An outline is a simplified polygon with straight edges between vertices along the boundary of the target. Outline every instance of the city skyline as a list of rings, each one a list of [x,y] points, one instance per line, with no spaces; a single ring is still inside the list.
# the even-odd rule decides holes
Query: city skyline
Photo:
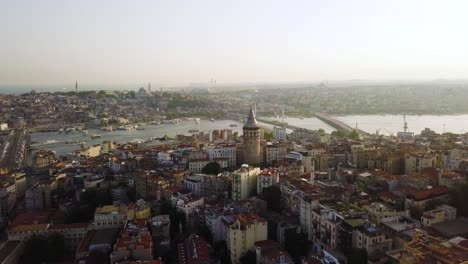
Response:
[[[462,1],[394,1],[382,4],[371,1],[334,1],[323,3],[316,1],[295,1],[288,4],[274,1],[243,1],[232,3],[212,1],[170,1],[141,1],[136,4],[124,1],[101,2],[81,1],[76,3],[59,1],[8,1],[0,4],[0,33],[4,38],[4,46],[0,51],[0,87],[43,86],[72,86],[77,79],[82,87],[139,85],[150,82],[156,86],[185,86],[194,83],[210,83],[210,79],[216,79],[218,84],[247,83],[306,83],[327,80],[411,80],[466,79],[468,52],[464,48],[468,42],[462,27],[468,23],[463,13],[468,4]]]

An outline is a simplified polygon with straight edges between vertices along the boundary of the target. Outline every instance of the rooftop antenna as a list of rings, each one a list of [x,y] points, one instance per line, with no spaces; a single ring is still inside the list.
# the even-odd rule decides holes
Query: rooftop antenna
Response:
[[[406,115],[405,114],[403,115],[404,121],[404,128],[403,126],[404,132],[407,132],[408,128],[406,119]]]

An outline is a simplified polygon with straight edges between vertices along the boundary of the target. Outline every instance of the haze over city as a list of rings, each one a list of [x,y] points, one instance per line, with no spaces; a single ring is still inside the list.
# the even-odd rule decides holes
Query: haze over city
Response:
[[[328,1],[222,0],[0,0],[0,264],[39,264],[48,263],[83,264],[425,264],[429,263],[468,264],[468,15],[468,1],[402,0],[332,0]]]
[[[466,32],[468,3],[464,1],[213,1],[31,1],[20,0],[0,2],[0,34],[1,38],[0,61],[0,89],[19,87],[72,87],[76,79],[82,87],[136,87],[149,82],[159,86],[184,86],[193,83],[209,83],[214,78],[219,84],[240,83],[315,82],[325,80],[404,80],[465,79],[468,68],[468,38]]]

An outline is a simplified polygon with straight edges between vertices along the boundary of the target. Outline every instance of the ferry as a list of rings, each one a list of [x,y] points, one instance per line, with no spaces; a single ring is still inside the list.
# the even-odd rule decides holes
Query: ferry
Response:
[[[46,144],[52,144],[57,142],[58,141],[51,139],[53,140],[47,140],[43,143]]]
[[[92,139],[101,138],[101,135],[97,134],[95,134],[91,135],[91,137]]]
[[[129,125],[124,125],[126,126],[120,126],[116,129],[121,130],[129,130],[133,129],[133,126]]]

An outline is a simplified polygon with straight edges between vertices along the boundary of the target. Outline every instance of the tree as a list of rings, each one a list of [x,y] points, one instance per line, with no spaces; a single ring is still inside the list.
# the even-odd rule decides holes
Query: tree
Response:
[[[205,238],[205,239],[208,243],[212,244],[213,240],[213,237],[211,232],[207,226],[203,223],[198,226],[198,232],[201,236]]]
[[[281,191],[279,187],[274,185],[264,188],[262,194],[264,199],[267,203],[268,210],[269,210],[280,213],[281,211]]]
[[[348,135],[348,138],[353,139],[359,139],[359,132],[358,134],[357,130],[355,130],[351,131]]]
[[[23,258],[21,262],[24,263],[40,263],[46,261],[46,253],[48,249],[47,246],[47,238],[43,235],[35,235],[37,234],[33,235],[26,241],[24,251]]]
[[[468,206],[466,205],[466,201],[468,201],[468,183],[464,183],[464,184],[457,185],[453,187],[449,190],[449,195],[450,205],[454,206],[457,210],[457,215],[464,216],[468,216]]]
[[[334,136],[338,137],[343,138],[347,136],[347,133],[343,130],[338,130],[334,131],[330,134],[333,136]]]
[[[321,127],[318,131],[320,135],[325,135],[325,130],[322,128]]]
[[[353,248],[350,253],[347,257],[347,263],[360,264],[367,264],[368,260],[367,261],[368,256],[367,252],[365,249],[361,249]]]
[[[256,262],[256,254],[252,251],[249,250],[239,259],[241,264],[255,264]]]
[[[410,216],[415,219],[420,220],[423,213],[424,213],[424,209],[420,206],[418,205],[411,205],[409,209],[410,211]]]
[[[63,258],[65,254],[65,241],[63,235],[59,233],[51,233],[47,238],[47,257],[48,261],[53,262],[57,262]]]
[[[202,169],[202,173],[207,174],[212,174],[216,175],[220,173],[221,172],[221,168],[219,164],[218,163],[213,161],[214,162],[210,162]]]
[[[221,241],[215,242],[213,246],[215,254],[214,253],[215,257],[218,257],[221,263],[230,264],[231,262],[231,261],[228,248],[227,249],[227,244],[225,240],[223,240]]]
[[[264,139],[267,141],[272,141],[273,139],[273,132],[265,131],[264,134]]]
[[[65,241],[63,236],[59,233],[52,233],[46,236],[44,235],[32,235],[25,243],[24,253],[21,260],[21,263],[31,263],[58,262],[64,258],[65,254]]]
[[[232,138],[237,138],[239,135],[240,134],[236,131],[235,131],[232,136],[234,137]]]
[[[308,242],[307,235],[301,233],[297,233],[296,230],[290,229],[285,232],[284,250],[285,249],[291,256],[291,257],[297,261],[299,261],[303,256],[307,256],[308,251],[309,247],[308,248],[309,243]]]

